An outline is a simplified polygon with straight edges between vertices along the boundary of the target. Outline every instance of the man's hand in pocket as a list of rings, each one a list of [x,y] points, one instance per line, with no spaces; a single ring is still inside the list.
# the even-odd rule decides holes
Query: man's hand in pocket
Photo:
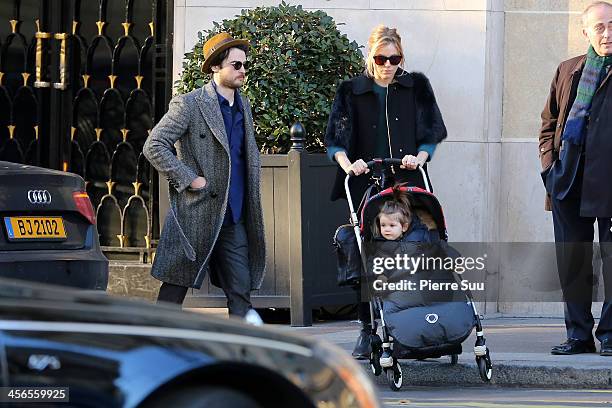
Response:
[[[207,182],[205,178],[200,176],[196,177],[191,183],[189,187],[193,190],[200,190],[204,188],[207,184]]]

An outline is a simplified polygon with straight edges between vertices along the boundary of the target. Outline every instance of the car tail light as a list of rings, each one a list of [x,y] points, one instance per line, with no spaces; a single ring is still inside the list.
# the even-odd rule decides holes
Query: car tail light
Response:
[[[86,192],[73,192],[73,198],[78,211],[82,215],[92,224],[95,224],[96,220],[95,217],[95,213],[88,195]]]

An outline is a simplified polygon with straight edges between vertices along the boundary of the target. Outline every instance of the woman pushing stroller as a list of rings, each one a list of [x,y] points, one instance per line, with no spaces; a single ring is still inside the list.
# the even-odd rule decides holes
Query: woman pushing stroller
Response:
[[[368,52],[365,62],[365,73],[340,83],[337,89],[326,132],[325,141],[329,157],[338,163],[339,167],[332,193],[332,200],[346,198],[343,185],[345,177],[350,171],[357,175],[369,172],[366,162],[374,158],[401,158],[401,168],[393,169],[394,182],[406,182],[423,188],[423,181],[416,172],[405,172],[401,169],[414,170],[420,165],[426,170],[426,162],[430,161],[437,146],[446,136],[446,129],[431,86],[426,76],[420,73],[403,70],[405,59],[400,36],[395,29],[380,25],[373,29],[368,42]],[[371,349],[368,340],[371,326],[368,302],[359,301],[358,315],[363,327],[352,355],[359,359],[368,359]],[[366,177],[355,177],[350,179],[350,186],[357,201],[353,203],[356,209],[369,184]]]

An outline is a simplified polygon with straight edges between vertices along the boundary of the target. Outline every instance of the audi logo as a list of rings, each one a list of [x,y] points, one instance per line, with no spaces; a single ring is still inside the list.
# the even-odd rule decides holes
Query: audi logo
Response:
[[[27,194],[28,200],[33,204],[40,204],[47,205],[51,203],[51,194],[46,190],[29,190]]]
[[[427,314],[425,317],[426,321],[431,324],[435,324],[438,320],[439,318],[437,314],[433,313],[431,314]]]

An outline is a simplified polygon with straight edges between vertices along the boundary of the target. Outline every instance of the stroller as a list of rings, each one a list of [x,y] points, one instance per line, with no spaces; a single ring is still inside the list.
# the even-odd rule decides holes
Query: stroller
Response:
[[[366,191],[359,209],[360,219],[354,208],[348,180],[355,175],[350,171],[345,180],[345,190],[351,214],[351,226],[357,241],[361,261],[362,275],[361,282],[369,301],[371,319],[372,323],[370,365],[373,374],[377,376],[385,373],[390,388],[396,392],[402,386],[402,371],[397,358],[422,359],[450,356],[451,364],[456,364],[462,351],[461,343],[467,338],[475,326],[477,335],[474,352],[479,373],[483,381],[488,382],[492,379],[492,365],[479,316],[470,291],[454,291],[451,297],[446,296],[411,298],[403,292],[395,292],[383,299],[383,295],[373,290],[371,273],[373,252],[368,244],[373,240],[370,224],[376,217],[385,201],[391,199],[394,193],[392,188],[388,188],[388,175],[393,166],[401,166],[401,159],[375,159],[367,163],[374,182]],[[437,243],[423,246],[409,243],[402,246],[404,252],[438,254],[458,256],[457,252],[447,244],[447,233],[442,209],[436,197],[432,194],[425,171],[419,166],[425,189],[401,185],[400,189],[409,195],[413,209],[428,212],[435,223],[436,228],[431,231],[436,237]],[[387,249],[387,254],[393,255],[393,248],[397,249],[400,244],[394,240],[381,245]],[[445,272],[445,279],[461,283],[461,279],[455,271]],[[380,322],[382,338],[377,334],[377,318]]]

